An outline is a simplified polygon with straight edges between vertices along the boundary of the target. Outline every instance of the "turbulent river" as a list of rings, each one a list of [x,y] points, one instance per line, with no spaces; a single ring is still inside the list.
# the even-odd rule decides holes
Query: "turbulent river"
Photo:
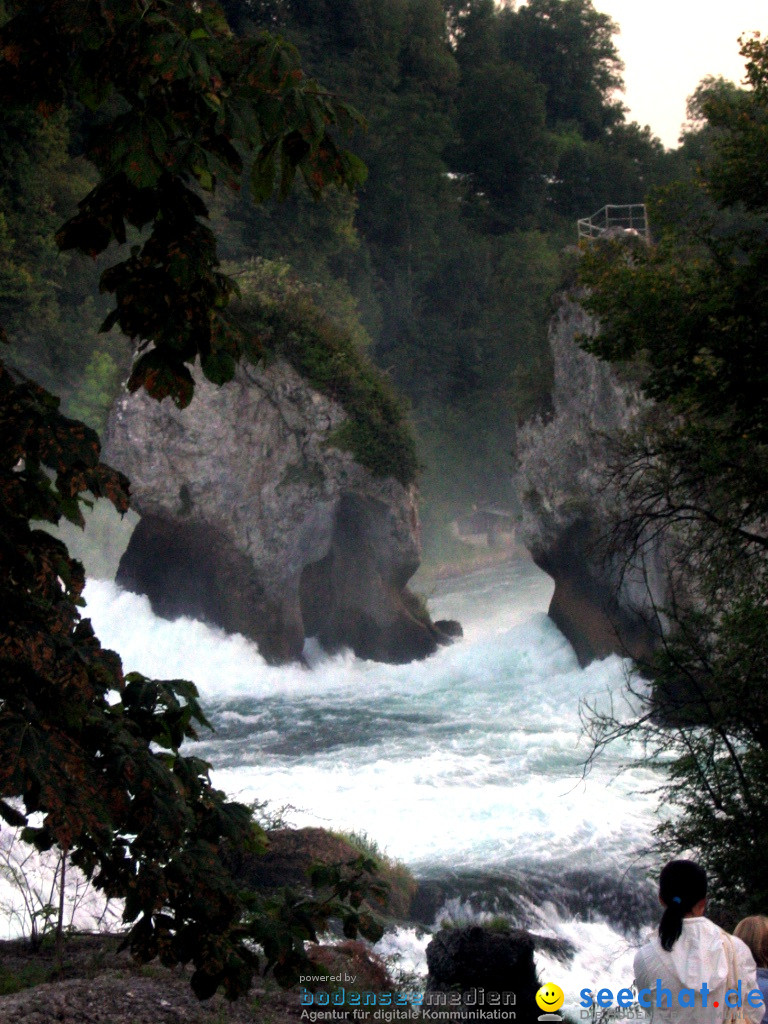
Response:
[[[536,932],[569,940],[577,950],[567,964],[540,957],[540,973],[573,993],[586,986],[630,983],[632,950],[638,932],[652,918],[652,896],[643,879],[643,851],[654,823],[656,777],[648,770],[624,768],[634,753],[626,747],[611,748],[584,779],[581,766],[586,752],[579,717],[580,701],[604,702],[622,690],[626,666],[617,656],[580,670],[571,648],[545,614],[552,583],[528,561],[516,561],[435,585],[428,602],[433,616],[457,618],[464,624],[465,638],[421,663],[392,667],[346,656],[326,657],[309,642],[306,653],[310,667],[269,668],[251,643],[189,620],[165,621],[153,616],[147,600],[97,580],[87,584],[87,611],[103,644],[119,651],[127,668],[157,677],[194,679],[217,731],[194,746],[213,766],[214,782],[239,800],[267,800],[295,825],[315,824],[365,833],[441,894],[438,915],[469,921],[499,911]],[[406,969],[423,971],[427,934],[402,928],[381,941],[384,953],[399,954]]]

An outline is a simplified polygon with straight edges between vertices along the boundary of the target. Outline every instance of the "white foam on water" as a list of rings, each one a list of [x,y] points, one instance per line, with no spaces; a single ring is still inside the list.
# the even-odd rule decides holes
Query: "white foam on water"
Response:
[[[402,978],[406,988],[410,988],[409,981],[413,983],[414,990],[419,991],[423,988],[427,972],[426,949],[432,937],[429,933],[419,932],[413,928],[398,927],[392,931],[388,931],[374,947],[375,952],[383,958],[387,964],[390,974],[395,980]]]
[[[562,988],[565,995],[563,1011],[578,1021],[582,1013],[581,992],[586,989],[593,994],[606,987],[615,994],[623,988],[631,989],[634,977],[633,961],[636,950],[647,937],[626,938],[602,920],[589,922],[560,918],[552,907],[545,905],[541,908],[542,920],[536,929],[543,935],[568,941],[576,949],[573,958],[566,963],[550,954],[536,950],[535,962],[539,980],[543,983],[552,982]],[[426,951],[431,935],[408,928],[398,928],[386,934],[374,948],[395,971],[405,975],[407,989],[415,991],[423,990],[428,972]]]
[[[170,623],[153,615],[147,599],[124,592],[110,582],[88,581],[86,612],[103,644],[120,652],[125,667],[158,678],[189,678],[195,682],[218,731],[190,748],[212,762],[214,783],[241,800],[267,800],[275,807],[292,806],[288,819],[295,825],[316,824],[364,833],[419,873],[550,865],[617,872],[628,866],[654,826],[657,778],[648,768],[628,767],[636,753],[628,744],[612,746],[585,779],[581,768],[588,749],[580,730],[579,701],[602,702],[623,690],[628,665],[615,656],[581,670],[570,647],[546,615],[552,583],[529,563],[519,561],[437,585],[429,600],[433,617],[458,618],[464,624],[465,638],[422,662],[396,666],[361,661],[350,654],[328,657],[310,640],[304,653],[311,666],[268,667],[252,642],[185,618]],[[624,987],[631,981],[632,950],[627,940],[605,922],[562,919],[547,905],[537,910],[545,933],[571,939],[578,951],[571,965],[539,957],[540,974],[564,987],[574,1016],[580,989],[594,985]],[[404,970],[424,971],[428,936],[400,928],[382,939],[381,951],[402,956]]]
[[[571,942],[576,952],[571,962],[564,964],[552,957],[540,952],[536,954],[537,969],[542,982],[553,982],[561,987],[566,997],[563,1010],[578,1020],[581,1016],[580,993],[585,989],[593,993],[607,987],[615,994],[622,989],[632,987],[634,976],[633,961],[636,950],[645,940],[626,938],[604,921],[586,922],[573,919],[563,920],[554,915],[551,919],[551,934]]]
[[[397,666],[362,661],[348,654],[329,658],[312,649],[314,668],[268,666],[250,641],[184,618],[171,623],[154,616],[146,598],[123,592],[112,583],[89,581],[86,608],[103,643],[120,652],[125,666],[159,678],[191,677],[213,715],[218,733],[197,746],[214,766],[214,782],[240,799],[294,805],[293,824],[319,824],[368,833],[390,853],[415,867],[492,867],[529,860],[574,857],[574,864],[598,868],[617,861],[648,834],[653,817],[655,778],[638,768],[614,777],[632,752],[617,746],[585,780],[581,768],[587,749],[580,735],[579,700],[599,701],[623,686],[626,666],[615,656],[581,670],[571,649],[540,607],[549,595],[545,577],[522,562],[518,593],[514,565],[448,583],[434,600],[436,614],[463,614],[468,625],[466,638],[421,662]]]
[[[58,922],[60,871],[60,853],[55,850],[40,852],[20,840],[20,830],[4,830],[0,836],[0,940],[32,935],[33,924],[39,935],[52,932]],[[118,901],[107,901],[102,893],[96,889],[74,865],[68,864],[65,877],[63,916],[63,927],[92,932],[113,932],[120,929],[122,921],[122,903]]]
[[[493,783],[485,781],[489,766],[485,760],[466,758],[457,767],[449,752],[416,759],[382,760],[356,765],[340,759],[333,763],[298,764],[286,769],[247,767],[214,771],[214,782],[246,802],[264,798],[277,805],[293,802],[292,822],[297,825],[321,825],[369,834],[391,855],[417,868],[440,866],[449,869],[499,867],[527,861],[572,858],[572,866],[600,868],[619,861],[646,832],[652,798],[631,804],[627,786],[608,786],[595,780],[584,784],[569,778],[548,778],[545,774]]]

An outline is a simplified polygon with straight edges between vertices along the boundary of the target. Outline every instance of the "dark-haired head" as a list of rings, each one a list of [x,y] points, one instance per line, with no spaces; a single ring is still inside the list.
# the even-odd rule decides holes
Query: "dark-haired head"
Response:
[[[676,860],[668,863],[661,871],[659,885],[659,897],[665,908],[658,930],[661,944],[663,949],[670,951],[682,932],[682,920],[707,897],[707,876],[705,870],[693,861],[685,860]]]

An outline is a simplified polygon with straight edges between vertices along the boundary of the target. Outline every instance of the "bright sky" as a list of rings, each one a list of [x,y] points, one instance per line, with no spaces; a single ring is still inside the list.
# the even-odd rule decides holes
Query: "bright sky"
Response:
[[[756,29],[768,34],[768,0],[592,0],[596,9],[609,15],[622,27],[616,42],[625,65],[625,103],[630,109],[629,119],[651,127],[667,147],[676,147],[681,125],[685,119],[686,99],[705,75],[721,75],[738,83],[744,78],[744,63],[739,54],[738,36]]]

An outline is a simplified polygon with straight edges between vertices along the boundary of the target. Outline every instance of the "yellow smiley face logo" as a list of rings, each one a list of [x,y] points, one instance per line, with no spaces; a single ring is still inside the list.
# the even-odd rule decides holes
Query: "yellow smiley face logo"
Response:
[[[564,994],[562,989],[554,983],[545,983],[538,991],[535,997],[537,1005],[546,1012],[553,1012],[559,1009],[564,1004]]]

